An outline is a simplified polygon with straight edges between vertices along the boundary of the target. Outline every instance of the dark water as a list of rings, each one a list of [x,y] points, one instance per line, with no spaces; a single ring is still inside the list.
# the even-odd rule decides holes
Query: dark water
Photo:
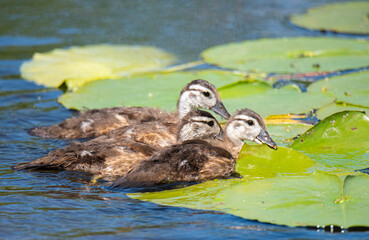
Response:
[[[0,197],[0,239],[84,238],[167,239],[237,239],[241,238],[260,239],[325,239],[368,238],[369,234],[365,232],[357,232],[331,233],[314,229],[284,227],[250,221],[232,215],[213,212],[162,206],[130,199],[122,192],[113,192],[103,187],[91,186],[89,176],[70,172],[15,172],[9,168],[19,162],[28,161],[43,156],[53,149],[65,146],[69,142],[61,140],[47,140],[30,136],[25,131],[34,126],[54,124],[74,114],[56,102],[62,91],[36,85],[21,79],[19,73],[19,68],[23,61],[30,59],[34,52],[43,52],[59,47],[100,43],[141,44],[160,47],[179,56],[181,62],[197,60],[200,52],[210,46],[230,42],[267,37],[323,35],[317,32],[312,32],[298,28],[288,22],[289,13],[302,13],[306,8],[334,1],[302,1],[294,0],[272,1],[234,1],[194,1],[69,1],[34,0],[30,1],[0,0]]]

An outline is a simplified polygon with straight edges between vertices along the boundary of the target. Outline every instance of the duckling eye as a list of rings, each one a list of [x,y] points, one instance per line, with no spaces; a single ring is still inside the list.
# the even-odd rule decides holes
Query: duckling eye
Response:
[[[204,96],[209,98],[210,97],[210,93],[208,92],[203,92],[203,94]]]
[[[212,127],[213,125],[214,127],[214,121],[210,121],[206,123],[208,124],[208,125]]]
[[[254,123],[252,120],[248,120],[247,123],[250,127],[251,126],[255,124]]]

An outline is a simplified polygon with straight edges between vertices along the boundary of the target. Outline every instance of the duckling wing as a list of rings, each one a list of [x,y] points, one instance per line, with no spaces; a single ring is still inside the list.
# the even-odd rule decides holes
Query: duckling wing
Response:
[[[158,120],[163,120],[170,121],[175,120],[175,116],[163,110],[146,107],[128,107],[124,108],[109,108],[94,110],[90,110],[83,112],[78,116],[67,119],[58,124],[50,126],[32,128],[29,132],[30,135],[47,138],[73,139],[78,138],[86,138],[95,137],[106,134],[115,129],[127,126],[135,122],[148,122]]]
[[[229,152],[223,149],[211,146],[209,143],[202,141],[189,141],[167,148],[151,157],[150,159],[143,161],[124,176],[113,183],[112,187],[130,188],[154,186],[160,184],[176,182],[192,182],[201,181],[214,178],[228,176],[230,172],[234,172],[234,160]],[[225,171],[219,168],[230,165],[231,167],[226,167]],[[215,164],[209,164],[214,161],[218,162]],[[222,162],[231,162],[226,164]],[[206,169],[206,167],[210,167],[210,169]]]

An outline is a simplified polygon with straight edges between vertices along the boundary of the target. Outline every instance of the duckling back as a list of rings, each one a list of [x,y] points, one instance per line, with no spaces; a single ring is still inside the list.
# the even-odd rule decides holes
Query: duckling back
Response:
[[[90,110],[83,112],[78,116],[67,119],[58,124],[52,126],[38,127],[32,129],[28,132],[34,136],[49,138],[71,139],[78,138],[91,138],[103,135],[108,133],[115,129],[118,129],[135,123],[157,121],[169,123],[177,123],[178,119],[176,113],[169,113],[163,110],[157,108],[141,107],[123,107],[121,108],[110,108],[94,110]]]
[[[18,164],[12,168],[16,170],[34,170],[49,169],[75,171],[91,173],[107,180],[113,180],[125,174],[130,171],[132,167],[140,161],[147,158],[152,155],[158,150],[145,144],[139,143],[134,141],[126,140],[116,144],[97,142],[83,142],[74,142],[63,149],[54,150],[47,155],[43,157],[30,162]]]
[[[174,145],[158,153],[154,154],[151,158],[141,162],[141,163],[133,168],[128,174],[114,182],[112,186],[115,187],[130,188],[151,186],[161,184],[176,182],[196,182],[219,178],[230,177],[234,172],[235,160],[229,152],[222,148],[212,146],[212,145],[207,142],[199,140],[187,141],[181,144]]]

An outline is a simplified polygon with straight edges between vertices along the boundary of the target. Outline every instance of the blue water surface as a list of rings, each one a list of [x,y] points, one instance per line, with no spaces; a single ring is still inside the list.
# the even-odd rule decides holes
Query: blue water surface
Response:
[[[27,135],[27,129],[38,126],[55,124],[77,113],[62,107],[56,100],[63,92],[54,88],[46,88],[21,79],[19,68],[22,63],[30,59],[34,52],[45,52],[56,48],[99,43],[142,44],[160,47],[179,56],[179,62],[198,60],[201,51],[211,46],[231,42],[267,37],[298,36],[320,36],[324,33],[308,31],[294,26],[287,20],[290,14],[304,12],[307,8],[335,1],[327,0],[315,0],[299,1],[295,0],[273,1],[236,0],[144,1],[110,1],[98,0],[94,1],[70,0],[61,1],[41,0],[22,1],[14,0],[1,0],[0,6],[0,109],[0,239],[49,239],[53,238],[110,239],[308,239],[349,239],[369,238],[368,232],[346,232],[332,233],[322,230],[303,228],[293,228],[257,222],[218,212],[195,210],[157,205],[128,198],[123,191],[114,192],[102,186],[90,184],[90,176],[81,173],[48,171],[36,172],[23,171],[17,172],[10,169],[18,163],[35,159],[43,156],[53,149],[61,148],[70,142],[66,140],[44,139]]]

